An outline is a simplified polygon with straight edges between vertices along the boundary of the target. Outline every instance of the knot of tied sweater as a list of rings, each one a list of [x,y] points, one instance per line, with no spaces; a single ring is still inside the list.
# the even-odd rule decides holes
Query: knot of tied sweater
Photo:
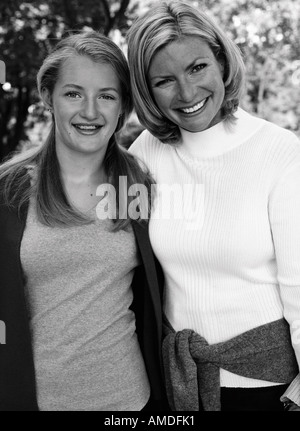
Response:
[[[289,326],[284,318],[252,329],[227,341],[210,345],[204,338],[192,330],[186,329],[176,332],[165,317],[164,326],[163,356],[166,385],[168,399],[171,409],[175,411],[197,411],[202,408],[206,411],[221,411],[220,386],[220,367],[241,376],[278,383],[290,383],[299,371],[290,336]]]

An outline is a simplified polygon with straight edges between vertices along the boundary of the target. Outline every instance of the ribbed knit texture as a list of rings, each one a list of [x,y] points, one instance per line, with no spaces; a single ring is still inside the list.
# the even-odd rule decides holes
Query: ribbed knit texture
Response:
[[[162,204],[167,202],[168,196],[163,190],[158,195],[150,223],[150,238],[155,253],[164,269],[165,279],[165,314],[175,330],[192,329],[206,339],[209,344],[223,342],[253,328],[285,317],[294,330],[293,345],[300,364],[300,344],[295,335],[300,326],[300,142],[294,134],[266,121],[256,118],[239,109],[236,115],[238,119],[236,125],[228,129],[222,122],[203,132],[193,134],[182,130],[183,142],[175,146],[162,143],[145,131],[138,138],[130,149],[132,153],[141,158],[148,166],[158,184],[173,185],[200,184],[193,194],[183,201],[184,217],[161,211]],[[273,383],[260,380],[247,379],[221,369],[221,385],[231,387],[248,387],[267,386]],[[191,212],[195,213],[193,218],[188,221],[187,216]],[[173,209],[181,207],[177,198]]]

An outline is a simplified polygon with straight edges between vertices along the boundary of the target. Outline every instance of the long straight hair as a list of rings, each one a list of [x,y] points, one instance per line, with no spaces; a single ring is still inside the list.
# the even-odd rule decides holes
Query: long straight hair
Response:
[[[91,31],[68,36],[60,41],[44,61],[37,75],[37,85],[40,96],[45,89],[52,95],[62,65],[65,60],[76,55],[87,56],[95,62],[110,64],[120,80],[123,114],[119,119],[116,131],[110,139],[104,159],[104,167],[109,181],[114,187],[116,191],[116,198],[117,216],[114,220],[113,230],[124,229],[130,222],[129,218],[119,218],[119,199],[125,199],[130,205],[130,197],[119,195],[126,192],[119,189],[119,177],[124,175],[127,179],[127,190],[134,184],[144,184],[148,191],[148,197],[147,208],[150,208],[151,188],[153,181],[149,173],[141,168],[135,158],[117,143],[117,132],[121,130],[133,108],[128,65],[125,57],[120,48],[107,37],[95,31]],[[52,123],[49,135],[45,142],[42,146],[16,154],[0,166],[0,178],[2,186],[1,191],[5,204],[16,208],[20,211],[24,204],[28,203],[31,197],[35,197],[37,216],[40,222],[49,226],[63,226],[87,224],[93,222],[90,218],[73,207],[67,197],[61,175],[55,144],[55,119],[52,114]],[[29,181],[31,171],[33,175],[33,180]]]

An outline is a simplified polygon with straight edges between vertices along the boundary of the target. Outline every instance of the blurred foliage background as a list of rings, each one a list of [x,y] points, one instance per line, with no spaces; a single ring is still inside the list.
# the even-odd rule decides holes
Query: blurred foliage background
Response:
[[[97,29],[110,37],[126,52],[125,35],[132,22],[137,15],[150,7],[154,1],[132,0],[41,0],[25,2],[18,0],[0,0],[0,59],[6,63],[6,83],[0,87],[0,160],[16,149],[23,148],[29,145],[39,145],[46,136],[49,116],[39,99],[36,88],[36,73],[44,58],[58,39],[62,37],[65,33],[85,29]],[[241,48],[247,68],[247,86],[241,106],[246,110],[293,131],[300,136],[300,0],[190,0],[191,3],[211,14]],[[127,147],[140,132],[142,128],[134,114],[121,137],[121,142]]]

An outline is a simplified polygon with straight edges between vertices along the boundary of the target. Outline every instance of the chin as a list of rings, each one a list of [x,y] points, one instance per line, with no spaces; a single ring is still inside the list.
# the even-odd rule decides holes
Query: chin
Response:
[[[191,133],[198,133],[203,131],[209,128],[211,126],[209,125],[196,125],[194,126],[179,126],[183,129]]]

